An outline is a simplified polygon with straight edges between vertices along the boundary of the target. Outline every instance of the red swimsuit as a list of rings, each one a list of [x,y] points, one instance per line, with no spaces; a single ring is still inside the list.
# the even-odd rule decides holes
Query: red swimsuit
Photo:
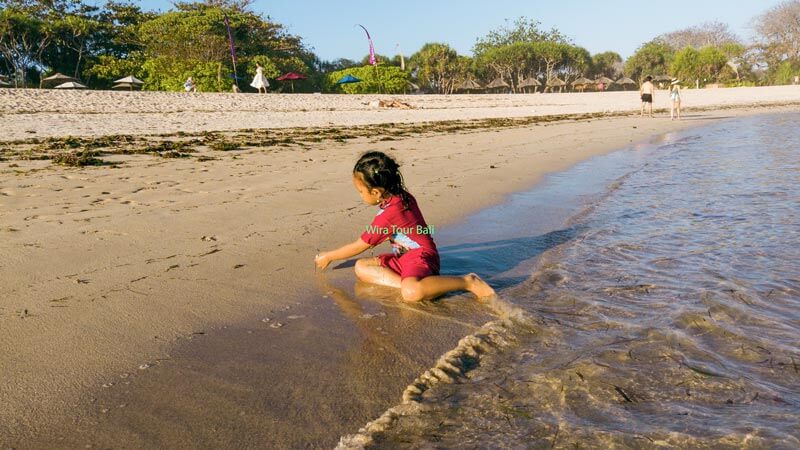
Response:
[[[407,207],[403,205],[402,198],[396,195],[391,197],[380,204],[380,208],[372,223],[361,236],[361,240],[374,247],[389,238],[393,248],[393,253],[379,255],[378,257],[382,266],[390,268],[401,276],[401,279],[412,277],[421,279],[431,275],[438,275],[440,268],[439,255],[432,237],[434,227],[428,227],[418,207],[415,198],[407,193],[408,203]]]

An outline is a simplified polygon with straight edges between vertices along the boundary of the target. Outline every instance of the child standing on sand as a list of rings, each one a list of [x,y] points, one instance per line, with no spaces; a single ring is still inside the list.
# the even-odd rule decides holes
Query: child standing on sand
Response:
[[[494,295],[493,289],[475,274],[460,276],[439,276],[440,262],[438,252],[432,237],[433,227],[428,227],[418,207],[415,199],[405,188],[398,165],[391,157],[381,152],[373,151],[363,154],[353,169],[352,180],[363,201],[370,205],[376,205],[380,208],[372,223],[358,239],[337,249],[316,255],[315,262],[320,269],[325,269],[331,262],[355,256],[387,240],[391,241],[393,253],[383,254],[376,257],[358,259],[355,265],[356,276],[364,282],[399,288],[403,299],[410,302],[432,299],[452,291],[469,291],[480,298]]]

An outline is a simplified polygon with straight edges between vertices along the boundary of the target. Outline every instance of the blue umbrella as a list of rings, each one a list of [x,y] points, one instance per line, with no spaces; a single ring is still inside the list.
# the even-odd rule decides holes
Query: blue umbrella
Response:
[[[361,82],[362,80],[357,78],[352,75],[348,74],[336,82],[336,84],[344,84]]]

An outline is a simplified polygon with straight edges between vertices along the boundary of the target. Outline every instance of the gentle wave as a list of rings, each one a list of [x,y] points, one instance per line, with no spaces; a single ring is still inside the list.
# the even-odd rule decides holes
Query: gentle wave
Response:
[[[517,446],[744,447],[800,448],[800,277],[800,133],[793,124],[800,122],[800,114],[738,118],[717,124],[660,146],[635,169],[610,184],[607,192],[569,222],[570,237],[545,250],[530,278],[505,288],[495,305],[501,318],[483,326],[476,334],[465,338],[407,389],[402,402],[355,434],[341,438],[340,449],[385,444],[512,448]]]

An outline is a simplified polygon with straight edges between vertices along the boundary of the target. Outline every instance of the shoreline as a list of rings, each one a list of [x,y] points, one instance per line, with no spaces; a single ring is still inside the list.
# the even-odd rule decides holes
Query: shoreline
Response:
[[[0,186],[6,240],[1,255],[14,265],[14,273],[5,265],[3,278],[11,281],[2,296],[13,300],[0,309],[3,354],[15,357],[0,361],[0,368],[12,381],[0,393],[9,408],[0,417],[0,429],[7,427],[33,432],[49,417],[38,408],[64,412],[117,373],[145,373],[181,343],[207,328],[212,329],[237,322],[270,307],[279,310],[305,294],[299,288],[312,272],[308,268],[297,270],[317,246],[325,248],[347,239],[370,214],[369,208],[359,206],[346,177],[354,156],[369,148],[389,151],[400,158],[410,188],[418,198],[425,198],[426,219],[440,229],[481,208],[498,203],[509,193],[532,187],[547,174],[560,171],[586,159],[647,140],[662,133],[711,122],[714,118],[710,113],[682,122],[633,118],[616,118],[518,127],[453,134],[436,134],[385,142],[367,142],[363,139],[327,145],[334,150],[310,146],[290,152],[241,151],[227,158],[202,162],[183,159],[164,161],[141,155],[125,155],[125,166],[71,169],[49,168],[46,161],[14,161],[37,170],[21,174]],[[265,217],[257,208],[277,208],[281,217]],[[466,207],[458,212],[444,206],[463,202]],[[351,271],[341,270],[337,277],[352,278]],[[343,205],[330,205],[332,197],[345,200]],[[89,250],[98,260],[82,257]],[[749,112],[732,109],[733,115]]]

